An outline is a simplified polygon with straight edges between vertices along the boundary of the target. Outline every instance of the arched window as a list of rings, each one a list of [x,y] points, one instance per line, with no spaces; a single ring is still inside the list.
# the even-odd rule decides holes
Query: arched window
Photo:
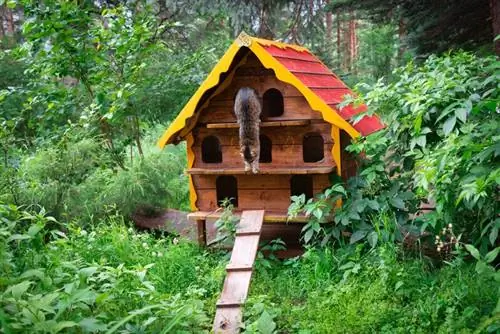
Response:
[[[232,176],[228,176],[218,176],[216,180],[216,185],[217,203],[218,207],[224,199],[229,199],[232,204],[236,207],[238,206],[238,192],[237,181],[236,177]]]
[[[308,133],[304,135],[303,142],[303,162],[318,162],[324,159],[324,141],[322,136],[318,133]]]
[[[202,161],[206,163],[218,163],[222,162],[222,152],[220,142],[218,138],[214,136],[208,136],[203,139],[201,148],[202,152]]]
[[[302,194],[305,194],[306,200],[313,197],[313,183],[312,176],[310,175],[293,175],[290,180],[290,184],[291,196],[298,196]]]
[[[273,117],[277,117],[283,115],[284,109],[284,102],[282,93],[278,89],[272,88],[268,90],[263,94],[263,106],[261,118]]]
[[[270,139],[270,138],[265,135],[260,135],[260,157],[259,162],[264,163],[271,163],[272,161],[272,143]]]

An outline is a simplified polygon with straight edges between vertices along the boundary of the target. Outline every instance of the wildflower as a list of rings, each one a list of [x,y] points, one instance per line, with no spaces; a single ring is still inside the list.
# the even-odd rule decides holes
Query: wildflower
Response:
[[[175,238],[173,240],[173,244],[176,245],[177,245],[179,241],[177,240],[179,239]]]
[[[147,243],[145,242],[143,242],[142,245],[143,248],[148,249],[149,247]]]
[[[164,256],[163,255],[162,252],[157,252],[157,256],[160,257]]]
[[[450,222],[448,225],[449,230],[450,229],[452,229],[452,225]]]
[[[152,254],[153,258],[154,257],[156,256],[156,252],[153,251]]]

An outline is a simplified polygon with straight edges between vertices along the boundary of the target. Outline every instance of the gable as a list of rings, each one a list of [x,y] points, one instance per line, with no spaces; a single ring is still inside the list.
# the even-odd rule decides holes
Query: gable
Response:
[[[211,98],[215,95],[222,92],[231,81],[239,64],[243,62],[249,52],[253,53],[264,67],[273,71],[277,79],[292,86],[299,91],[307,101],[311,109],[320,113],[323,120],[336,126],[345,131],[352,137],[369,134],[384,127],[376,115],[363,117],[357,124],[348,123],[353,116],[366,111],[366,105],[355,108],[348,106],[340,111],[336,110],[336,104],[341,102],[343,96],[352,92],[326,66],[304,48],[250,37],[242,33],[231,46],[203,83],[160,139],[158,145],[162,147],[169,143],[175,143],[185,138],[197,122],[197,112],[207,106]]]

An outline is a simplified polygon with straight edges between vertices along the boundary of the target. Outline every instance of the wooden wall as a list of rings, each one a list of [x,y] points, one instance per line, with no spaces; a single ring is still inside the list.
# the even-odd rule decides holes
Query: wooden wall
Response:
[[[235,175],[238,187],[238,209],[244,210],[249,209],[264,209],[272,211],[286,212],[291,202],[290,199],[291,194],[290,183],[291,175]],[[217,206],[217,196],[215,187],[217,175],[193,175],[192,177],[198,196],[196,204],[200,211],[214,210]],[[330,184],[328,175],[324,174],[318,175],[311,175],[313,183],[313,189],[314,193],[320,192],[327,188]]]
[[[322,120],[321,113],[311,110],[307,101],[296,88],[277,79],[272,70],[265,69],[253,54],[249,54],[246,64],[237,69],[231,83],[223,92],[212,98],[207,106],[201,110],[197,124],[193,131],[194,168],[214,169],[235,168],[244,168],[244,164],[240,155],[238,128],[208,129],[205,124],[216,123],[237,122],[233,110],[234,98],[240,87],[247,86],[255,88],[261,98],[266,90],[273,88],[280,90],[284,99],[284,114],[277,117],[270,117],[264,121],[309,120],[310,124],[298,126],[262,127],[261,134],[269,137],[272,143],[272,163],[261,163],[261,169],[309,167],[335,167],[332,156],[332,150],[334,143],[331,135],[332,125]],[[265,209],[271,211],[286,212],[290,202],[291,191],[290,186],[291,175],[235,175],[238,185],[238,209]],[[192,175],[193,182],[197,197],[196,205],[200,211],[213,210],[217,208],[216,182],[217,175]],[[304,135],[311,132],[320,133],[324,141],[323,149],[324,157],[321,161],[304,163],[302,146]],[[222,163],[206,163],[202,162],[201,146],[203,139],[208,136],[216,136],[220,141],[222,153]],[[330,185],[329,178],[326,174],[312,175],[314,193],[320,192]]]

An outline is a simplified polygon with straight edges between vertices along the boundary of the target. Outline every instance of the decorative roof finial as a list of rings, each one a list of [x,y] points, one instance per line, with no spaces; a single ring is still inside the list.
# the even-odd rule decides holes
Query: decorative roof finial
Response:
[[[243,31],[242,31],[237,38],[236,41],[240,47],[241,46],[250,47],[252,40],[251,36],[250,36]]]

